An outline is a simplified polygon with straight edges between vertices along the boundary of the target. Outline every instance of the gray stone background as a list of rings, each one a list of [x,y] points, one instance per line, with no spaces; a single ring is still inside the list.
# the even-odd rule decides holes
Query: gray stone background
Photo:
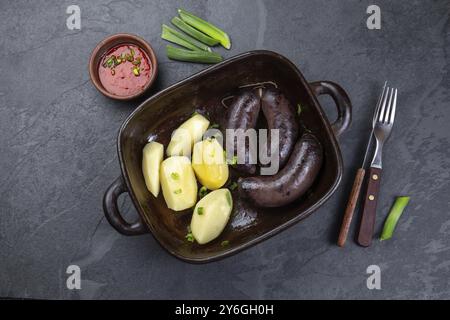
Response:
[[[450,298],[450,192],[449,1],[311,1],[87,1],[0,1],[0,8],[0,188],[0,296],[61,299],[162,298],[287,298],[369,299],[376,298]],[[233,46],[230,51],[218,49],[226,57],[250,50],[263,48],[279,52],[296,63],[308,80],[331,80],[341,84],[348,92],[354,105],[353,126],[340,140],[346,171],[340,188],[321,209],[305,221],[250,249],[222,261],[205,265],[192,265],[179,261],[165,252],[151,236],[127,237],[117,234],[103,217],[101,202],[104,190],[120,174],[116,151],[116,134],[121,123],[141,101],[119,103],[103,97],[90,83],[87,67],[90,52],[102,38],[117,31],[139,34],[153,45],[160,62],[160,73],[154,93],[200,70],[206,66],[169,61],[165,55],[165,44],[160,38],[160,24],[169,22],[180,5],[224,28],[231,35]],[[372,110],[381,86],[386,78],[399,89],[398,113],[392,136],[386,147],[382,188],[376,230],[378,236],[385,217],[396,195],[410,195],[412,199],[392,240],[381,243],[377,241],[369,248],[361,248],[350,239],[345,250],[335,246],[337,231],[355,171],[361,160]],[[82,290],[73,292],[66,288],[66,267],[75,263],[82,268]],[[66,9],[71,3],[81,6],[82,30],[69,31],[66,27]],[[367,30],[366,7],[374,2],[382,9],[382,30]],[[368,290],[366,286],[366,268],[372,264],[380,265],[382,272],[382,290]],[[135,214],[131,201],[124,195],[121,206],[130,218]],[[334,109],[331,99],[325,98],[321,102],[328,111]]]

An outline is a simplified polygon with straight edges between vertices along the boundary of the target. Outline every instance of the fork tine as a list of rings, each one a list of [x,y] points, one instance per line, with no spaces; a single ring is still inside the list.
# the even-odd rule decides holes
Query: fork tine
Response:
[[[392,106],[392,110],[390,115],[389,124],[393,124],[395,116],[397,100],[397,89],[395,89],[394,94],[393,102]]]
[[[387,124],[389,120],[390,115],[392,108],[392,102],[394,90],[394,88],[391,88],[389,96],[389,102],[388,102],[386,111],[384,116],[383,123]]]
[[[374,127],[379,117],[381,106],[383,99],[386,94],[387,85],[387,81],[385,81],[382,91],[381,96],[380,94],[379,98],[377,102],[375,113],[373,118],[372,125]]]
[[[382,122],[386,107],[387,98],[389,90],[389,86],[388,88],[387,86],[386,93],[383,98],[383,102],[379,113],[378,122]]]

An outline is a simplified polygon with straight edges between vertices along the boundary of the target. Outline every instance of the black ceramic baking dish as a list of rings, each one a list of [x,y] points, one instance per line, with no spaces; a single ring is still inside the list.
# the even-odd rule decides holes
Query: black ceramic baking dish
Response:
[[[211,67],[173,85],[146,100],[123,122],[118,135],[117,147],[122,174],[109,186],[104,195],[103,205],[106,218],[117,231],[125,235],[138,235],[150,232],[163,248],[175,256],[187,262],[198,263],[208,262],[229,256],[268,238],[307,217],[324,203],[336,190],[342,177],[343,167],[342,158],[336,137],[340,136],[348,127],[351,121],[351,104],[347,94],[339,85],[329,81],[307,82],[294,64],[280,54],[268,51],[251,51],[234,57]],[[219,238],[205,245],[192,244],[186,241],[185,237],[190,220],[190,213],[176,213],[168,208],[161,194],[156,198],[152,196],[145,186],[141,165],[143,147],[150,140],[155,140],[167,146],[172,132],[196,110],[201,109],[213,118],[224,114],[222,99],[242,85],[270,81],[276,83],[283,91],[290,101],[301,104],[302,108],[300,119],[304,125],[316,135],[324,149],[324,161],[321,171],[314,184],[306,195],[289,205],[279,208],[262,209],[251,206],[233,192],[234,206],[232,216],[227,226]],[[129,194],[139,214],[139,220],[134,223],[126,222],[118,210],[117,199],[120,194],[125,192]],[[331,96],[336,104],[338,117],[336,121],[330,124],[316,97],[325,94]],[[225,247],[220,243],[224,240],[229,242]]]

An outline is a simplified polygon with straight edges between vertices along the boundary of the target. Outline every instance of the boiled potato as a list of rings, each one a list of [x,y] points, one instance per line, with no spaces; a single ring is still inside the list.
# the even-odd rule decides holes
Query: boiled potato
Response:
[[[161,165],[160,172],[160,179],[163,195],[167,205],[171,210],[180,211],[189,208],[195,205],[197,198],[197,182],[192,168],[190,159],[184,156],[173,156],[164,160]]]
[[[201,199],[195,207],[190,224],[192,235],[199,244],[204,244],[209,242],[218,237],[225,227],[231,214],[233,203],[231,194],[228,189],[223,188],[211,192]]]
[[[209,127],[209,121],[203,116],[199,114],[196,114],[183,123],[174,133],[171,138],[170,142],[166,150],[167,156],[176,156],[180,155],[191,156],[191,149],[194,143],[201,140],[203,135]]]
[[[216,139],[212,138],[213,139],[208,139],[195,143],[193,150],[192,166],[198,179],[202,185],[211,190],[217,189],[223,186],[227,180],[229,175],[228,166],[225,160],[223,148]]]
[[[147,143],[143,149],[142,167],[144,179],[148,190],[156,197],[158,196],[160,189],[160,178],[159,180],[160,172],[160,166],[163,159],[163,145],[157,142],[151,142]]]

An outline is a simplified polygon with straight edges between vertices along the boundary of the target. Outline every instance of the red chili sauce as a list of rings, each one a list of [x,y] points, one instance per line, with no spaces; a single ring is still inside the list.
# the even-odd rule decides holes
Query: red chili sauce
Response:
[[[136,94],[143,90],[150,79],[152,71],[150,60],[145,52],[140,48],[134,45],[128,44],[123,44],[110,49],[103,57],[99,65],[98,73],[100,81],[105,89],[109,92],[118,96],[128,96]]]

